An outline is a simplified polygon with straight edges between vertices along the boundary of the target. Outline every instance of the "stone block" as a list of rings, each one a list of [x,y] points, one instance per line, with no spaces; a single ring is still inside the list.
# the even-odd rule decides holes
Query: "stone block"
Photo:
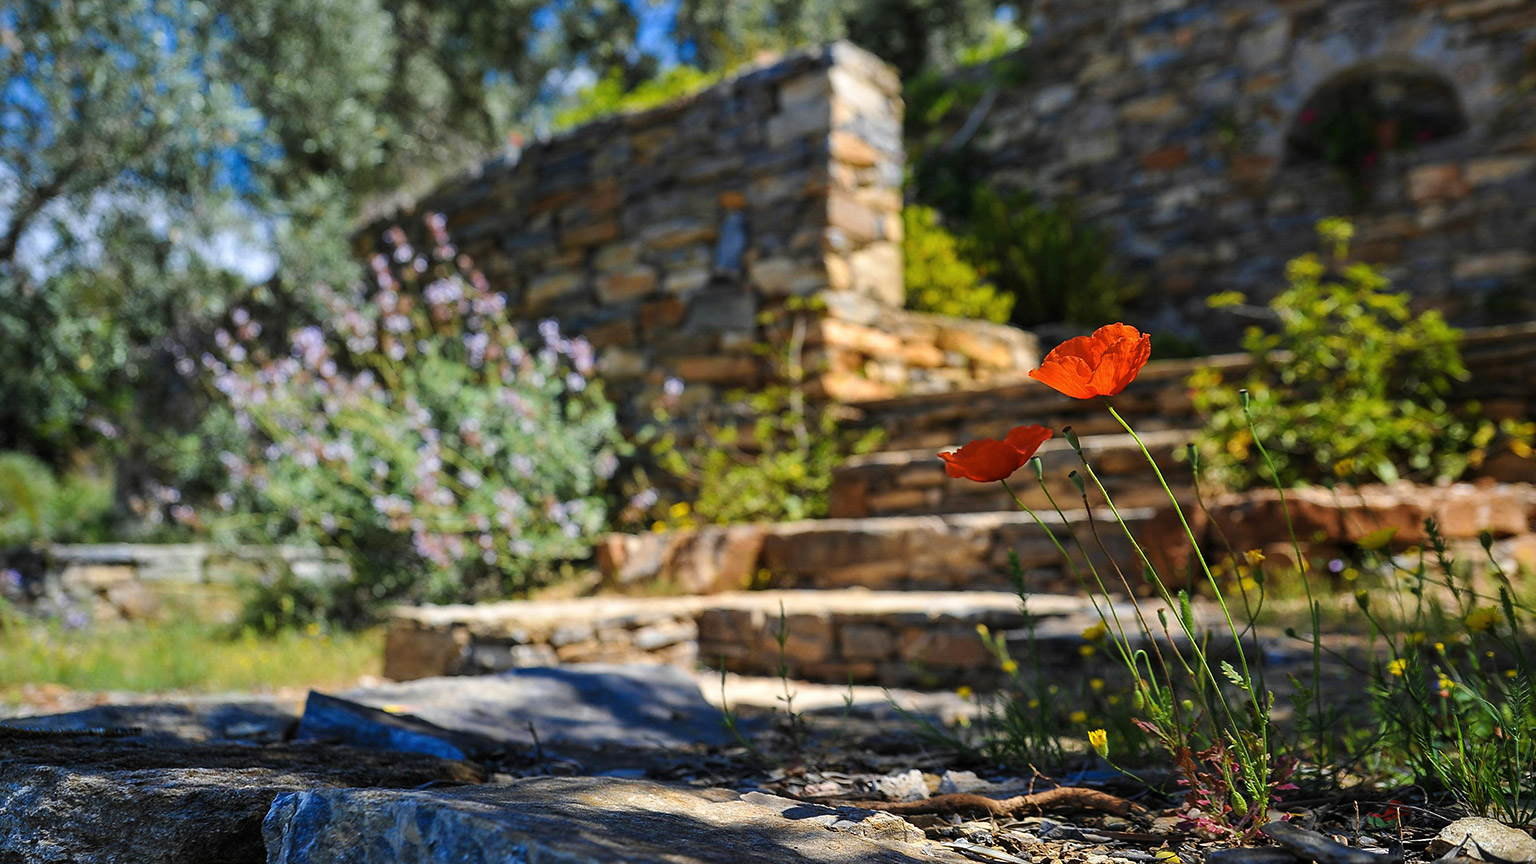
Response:
[[[830,132],[832,119],[830,105],[823,101],[808,100],[783,106],[780,111],[769,118],[767,124],[767,139],[769,147],[776,149],[788,147],[803,138],[824,137]]]
[[[883,157],[882,153],[866,141],[850,132],[840,130],[832,132],[829,140],[831,157],[835,160],[856,167],[871,167],[877,165]]]
[[[613,218],[581,225],[562,228],[559,234],[559,241],[562,249],[580,248],[608,242],[619,236],[619,222]]]
[[[872,380],[866,377],[852,373],[828,373],[820,376],[811,382],[814,392],[831,400],[844,403],[854,403],[887,399],[897,396],[897,389],[889,384]]]
[[[640,309],[639,318],[641,328],[646,331],[652,331],[661,328],[669,328],[677,326],[683,320],[687,307],[683,301],[675,297],[664,297],[643,303]]]
[[[604,350],[599,354],[598,370],[606,378],[613,380],[631,380],[644,377],[650,370],[650,366],[644,354],[635,350],[614,346]]]
[[[1500,183],[1529,174],[1536,165],[1536,156],[1494,156],[1471,160],[1467,165],[1466,180],[1473,188]]]
[[[885,356],[899,352],[902,346],[898,338],[880,329],[829,318],[816,322],[808,334],[807,344],[823,344],[834,347],[849,349],[862,354],[873,356]]]
[[[1407,176],[1409,197],[1416,203],[1435,201],[1453,200],[1465,197],[1471,191],[1461,166],[1453,162],[1420,166],[1410,169]]]
[[[1116,158],[1120,151],[1120,137],[1116,130],[1112,128],[1090,134],[1070,137],[1065,143],[1066,157],[1070,165],[1091,165],[1103,163]]]
[[[137,568],[131,564],[68,563],[60,574],[60,584],[67,591],[79,590],[87,593],[105,590],[114,586],[134,582],[137,578]]]
[[[607,305],[615,305],[645,296],[653,290],[657,282],[657,275],[655,269],[647,266],[635,266],[621,270],[602,274],[596,279],[596,291],[599,301]]]
[[[412,622],[391,622],[385,641],[383,671],[384,677],[398,681],[458,674],[463,665],[470,638],[468,632],[462,628],[440,629],[423,629]]]
[[[852,291],[873,297],[893,307],[902,307],[905,295],[903,263],[898,234],[895,242],[875,242],[855,251],[848,257],[852,278]],[[883,232],[889,236],[889,229]]]
[[[1490,278],[1504,278],[1515,277],[1530,272],[1536,265],[1536,259],[1528,252],[1521,250],[1505,250],[1458,258],[1453,268],[1452,275],[1454,279],[1467,281]]]
[[[646,228],[641,235],[641,239],[647,248],[658,250],[670,250],[694,244],[715,242],[719,230],[710,222],[687,219],[680,219],[659,223]]]
[[[897,108],[898,102],[869,81],[838,67],[833,67],[826,72],[831,88],[831,100],[835,111],[843,117],[852,118],[859,117],[895,120],[899,115]]]
[[[948,629],[938,629],[930,627],[904,627],[899,638],[899,655],[906,662],[930,669],[986,668],[998,662],[980,639],[973,626]]]
[[[600,349],[612,346],[628,346],[634,344],[636,337],[635,321],[626,318],[606,322],[588,327],[581,333],[595,348]]]
[[[1144,154],[1138,158],[1138,163],[1145,169],[1152,171],[1162,171],[1169,170],[1183,166],[1188,162],[1188,149],[1184,144],[1162,148]]]
[[[708,285],[713,277],[712,270],[705,268],[692,268],[674,271],[669,271],[663,279],[663,289],[667,294],[676,296],[693,294]]]
[[[633,265],[638,261],[642,246],[638,240],[607,245],[595,253],[592,260],[594,269],[600,272],[614,271],[627,268]]]
[[[756,329],[756,318],[758,309],[757,298],[739,286],[732,286],[701,293],[692,300],[684,328],[687,332],[752,331]]]
[[[827,199],[827,224],[842,231],[856,244],[862,244],[881,239],[885,236],[885,221],[883,212],[862,203],[844,193],[833,192]]]
[[[667,364],[677,376],[687,382],[731,384],[748,384],[757,380],[762,371],[760,362],[753,356],[723,355],[687,356],[669,358]]]
[[[785,256],[759,259],[748,264],[748,278],[753,285],[769,297],[810,294],[827,286],[826,270],[802,259]]]
[[[878,661],[891,659],[895,656],[897,641],[895,633],[889,628],[881,625],[847,624],[841,628],[839,635],[839,655],[843,661]]]
[[[1121,120],[1127,123],[1140,124],[1163,122],[1183,115],[1182,107],[1176,95],[1171,93],[1164,93],[1131,101],[1121,107],[1119,113]]]
[[[577,293],[586,287],[586,274],[579,271],[559,271],[538,276],[529,284],[525,297],[525,306],[532,310],[542,309],[559,299]]]

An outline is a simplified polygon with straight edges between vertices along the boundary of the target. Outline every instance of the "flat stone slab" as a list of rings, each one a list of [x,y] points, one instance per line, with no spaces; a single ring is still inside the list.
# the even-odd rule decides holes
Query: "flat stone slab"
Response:
[[[219,742],[270,743],[284,740],[299,718],[299,703],[288,700],[264,701],[180,702],[104,705],[71,712],[6,720],[0,720],[0,726],[63,731],[122,728],[141,729],[139,738],[191,742]]]
[[[319,790],[280,795],[262,825],[271,864],[363,864],[407,861],[431,864],[500,864],[504,862],[559,862],[563,864],[715,864],[789,864],[819,862],[878,864],[955,863],[965,860],[935,844],[914,841],[920,832],[891,815],[848,808],[830,808],[750,793],[744,796],[722,789],[696,789],[635,780],[547,777],[524,780],[502,786],[408,792],[377,790]]]
[[[429,678],[352,690],[337,695],[361,704],[418,717],[446,729],[479,735],[524,749],[538,744],[574,745],[581,748],[682,749],[700,746],[729,746],[734,743],[720,710],[705,699],[694,677],[677,667],[648,664],[578,664],[566,666],[517,669],[495,675]]]
[[[462,763],[398,753],[373,753],[341,747],[301,746],[258,747],[236,744],[173,744],[85,735],[0,732],[0,861],[65,862],[72,864],[189,864],[261,862],[267,859],[260,826],[274,799],[282,793],[340,787],[378,787],[415,788],[430,784],[471,783],[483,779],[478,768]]]

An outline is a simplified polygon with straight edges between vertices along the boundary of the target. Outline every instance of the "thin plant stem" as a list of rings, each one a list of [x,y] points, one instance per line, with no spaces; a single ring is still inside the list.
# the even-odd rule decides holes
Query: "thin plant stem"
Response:
[[[1312,687],[1317,735],[1318,758],[1323,762],[1327,763],[1329,749],[1324,732],[1324,714],[1321,669],[1321,649],[1320,616],[1312,589],[1307,562],[1303,555],[1290,513],[1283,483],[1273,460],[1258,433],[1254,422],[1245,389],[1242,400],[1242,407],[1246,424],[1253,442],[1270,473],[1276,489],[1293,551],[1295,564],[1300,575],[1309,606],[1313,608],[1312,637]]]

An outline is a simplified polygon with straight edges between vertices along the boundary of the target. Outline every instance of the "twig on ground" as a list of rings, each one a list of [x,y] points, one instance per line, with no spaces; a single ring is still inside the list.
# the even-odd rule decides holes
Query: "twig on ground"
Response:
[[[1080,787],[1059,787],[1054,789],[1002,799],[995,799],[972,793],[942,794],[923,800],[908,802],[859,801],[841,802],[847,805],[901,815],[931,814],[945,815],[980,811],[994,817],[1011,817],[1030,812],[1039,812],[1049,808],[1077,808],[1098,810],[1121,816],[1145,816],[1148,811],[1139,804],[1102,791]]]

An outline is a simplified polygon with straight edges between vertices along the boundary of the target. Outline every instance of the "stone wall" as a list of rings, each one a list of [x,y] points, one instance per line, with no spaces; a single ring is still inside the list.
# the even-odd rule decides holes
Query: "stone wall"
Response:
[[[257,546],[225,547],[207,544],[60,544],[0,551],[0,598],[27,613],[59,618],[71,626],[122,620],[158,620],[190,610],[205,620],[232,621],[239,610],[238,585],[242,580],[261,580],[289,574],[306,581],[348,578],[351,569],[335,550],[289,546]]]
[[[1033,44],[1025,56],[1028,84],[1001,92],[971,144],[984,176],[998,187],[1028,189],[1048,199],[1075,201],[1081,215],[1109,232],[1126,271],[1146,281],[1147,325],[1205,337],[1215,348],[1230,346],[1240,334],[1229,315],[1205,310],[1204,297],[1234,288],[1262,301],[1281,284],[1286,260],[1317,247],[1313,225],[1322,216],[1350,215],[1356,223],[1359,256],[1386,266],[1395,283],[1465,323],[1500,323],[1536,315],[1536,207],[1536,68],[1531,63],[1536,3],[1525,0],[1053,0],[1039,5]],[[1461,126],[1401,151],[1383,150],[1363,174],[1370,186],[1367,203],[1358,203],[1338,169],[1309,156],[1302,145],[1317,117],[1319,92],[1374,77],[1425,88]]]
[[[846,320],[818,331],[809,368],[826,375],[826,393],[859,397],[951,386],[1032,362],[1032,347],[1023,333],[985,325],[966,331],[902,313],[901,213],[902,164],[900,83],[892,69],[860,49],[840,42],[746,72],[698,94],[656,109],[604,119],[538,144],[445,187],[362,234],[364,244],[377,243],[390,223],[416,231],[427,213],[443,213],[450,236],[526,322],[555,316],[567,331],[583,335],[598,349],[599,369],[628,405],[645,417],[670,376],[689,384],[690,404],[709,404],[719,390],[757,385],[771,371],[754,346],[770,336],[764,324],[792,298],[815,298],[813,318]]]
[[[890,431],[882,445],[885,450],[939,450],[982,437],[1002,438],[1012,426],[1026,421],[1059,429],[1069,423],[1080,436],[1122,433],[1122,428],[1095,400],[1073,400],[1022,375],[984,391],[924,394],[858,404],[860,428],[880,428]],[[1466,330],[1459,347],[1469,375],[1449,396],[1450,401],[1477,401],[1485,415],[1495,420],[1536,418],[1536,392],[1530,384],[1536,377],[1536,323]],[[1252,368],[1247,355],[1234,354],[1202,358],[1152,361],[1115,401],[1116,408],[1141,433],[1198,428],[1202,422],[1195,409],[1187,383],[1190,375],[1200,368],[1214,369],[1228,382],[1241,380]],[[1508,481],[1536,481],[1536,462],[1509,454],[1484,464],[1480,474]]]

